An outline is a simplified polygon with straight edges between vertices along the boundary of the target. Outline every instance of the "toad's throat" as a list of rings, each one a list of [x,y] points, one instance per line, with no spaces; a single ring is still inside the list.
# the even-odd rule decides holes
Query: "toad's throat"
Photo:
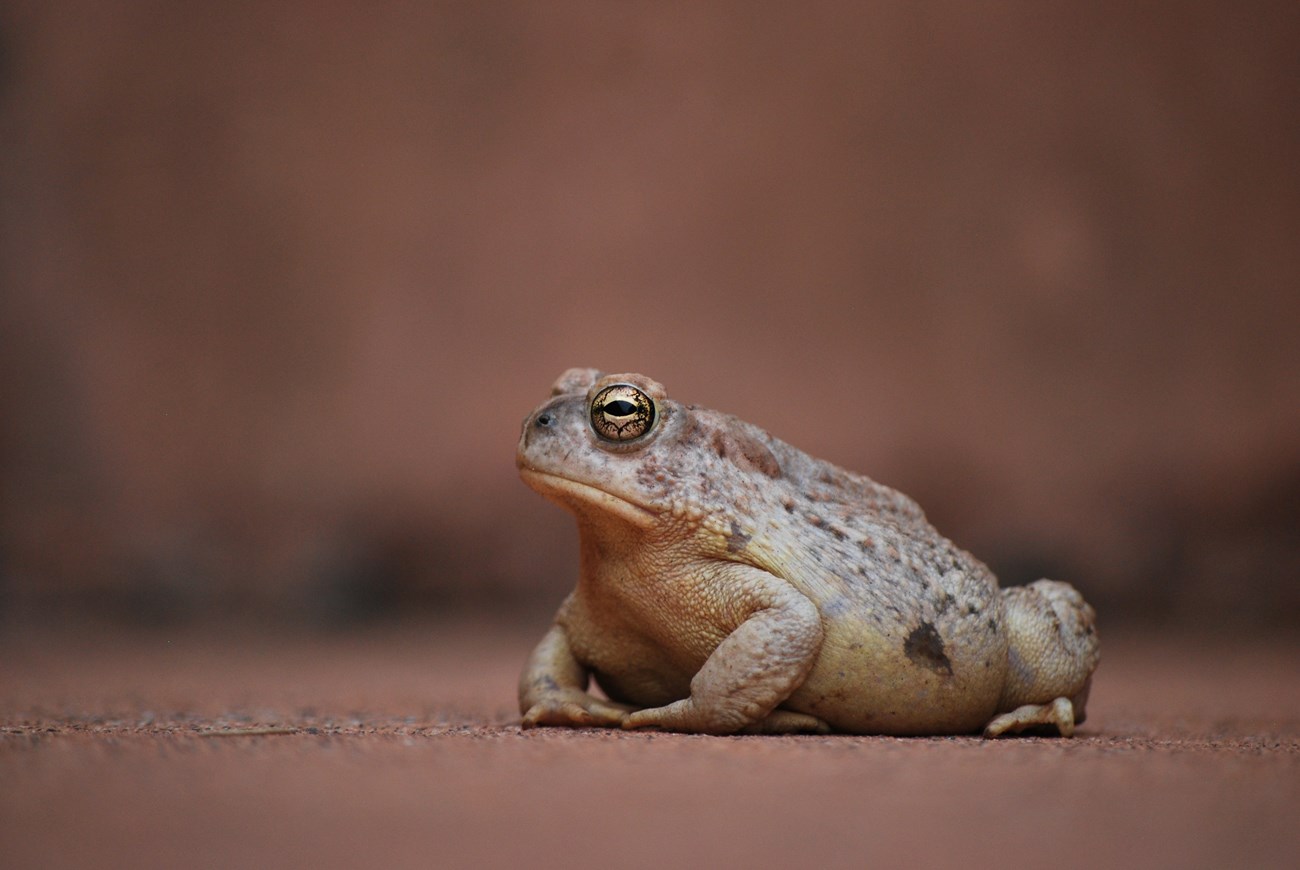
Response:
[[[520,474],[525,483],[541,494],[576,512],[581,512],[592,509],[613,514],[638,527],[647,527],[655,523],[656,517],[654,513],[594,485],[573,480],[533,468],[519,467]]]

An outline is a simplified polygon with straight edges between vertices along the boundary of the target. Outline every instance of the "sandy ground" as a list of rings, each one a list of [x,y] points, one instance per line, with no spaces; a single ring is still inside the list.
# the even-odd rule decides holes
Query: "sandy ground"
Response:
[[[342,636],[215,630],[135,633],[11,631],[0,637],[0,860],[3,867],[739,867],[1035,867],[1294,867],[1300,863],[1300,640],[1215,642],[1174,637],[1108,637],[1086,724],[1074,740],[1028,738],[990,742],[976,738],[712,737],[517,728],[512,694],[518,666],[541,628],[464,624],[382,627]]]

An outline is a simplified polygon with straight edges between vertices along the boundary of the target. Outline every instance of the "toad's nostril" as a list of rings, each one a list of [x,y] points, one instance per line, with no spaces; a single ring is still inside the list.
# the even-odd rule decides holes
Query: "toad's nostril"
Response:
[[[537,416],[536,421],[536,425],[540,427],[550,427],[555,421],[553,416],[548,413],[544,413]]]

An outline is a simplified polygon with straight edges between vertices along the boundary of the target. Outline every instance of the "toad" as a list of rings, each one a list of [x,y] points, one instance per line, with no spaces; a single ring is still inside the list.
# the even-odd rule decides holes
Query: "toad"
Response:
[[[1047,580],[1001,590],[987,566],[938,533],[915,502],[887,486],[806,454],[737,417],[671,400],[662,385],[641,374],[604,375],[594,369],[570,369],[553,384],[551,397],[525,419],[516,462],[525,483],[576,516],[581,543],[578,581],[523,669],[518,692],[523,725],[642,728],[713,734],[836,732],[905,735],[980,733],[990,737],[1026,731],[1070,736],[1081,721],[1099,651],[1093,608],[1067,583]]]

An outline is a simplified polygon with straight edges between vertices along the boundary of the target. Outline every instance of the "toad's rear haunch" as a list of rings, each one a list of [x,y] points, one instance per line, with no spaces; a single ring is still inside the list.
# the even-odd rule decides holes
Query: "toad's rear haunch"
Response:
[[[1067,584],[1047,580],[1002,591],[985,565],[938,534],[915,503],[894,490],[815,458],[730,415],[673,402],[657,382],[638,374],[604,376],[591,369],[570,369],[553,385],[552,396],[525,420],[516,460],[524,482],[577,516],[582,561],[577,584],[523,670],[519,692],[524,725],[652,727],[699,733],[841,732],[894,734],[1011,733],[1038,726],[1069,736],[1082,717],[1099,650],[1092,608]],[[587,693],[593,676],[610,701]]]

